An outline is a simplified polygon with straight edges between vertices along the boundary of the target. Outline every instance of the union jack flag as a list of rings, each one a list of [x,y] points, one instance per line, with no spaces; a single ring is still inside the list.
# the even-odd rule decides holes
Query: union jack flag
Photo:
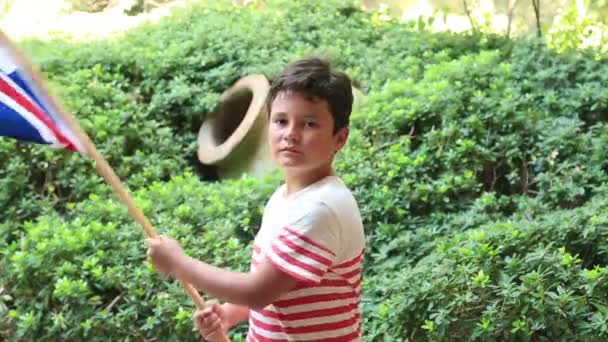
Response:
[[[51,95],[45,92],[40,80],[31,73],[31,66],[20,56],[11,43],[1,31],[0,34],[0,136],[12,137],[18,140],[50,145],[56,147],[84,153],[84,147],[75,134],[69,127],[52,100]]]

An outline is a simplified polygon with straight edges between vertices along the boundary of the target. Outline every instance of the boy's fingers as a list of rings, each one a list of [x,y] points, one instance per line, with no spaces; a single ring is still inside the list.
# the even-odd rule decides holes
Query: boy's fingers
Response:
[[[202,309],[197,309],[193,314],[193,319],[195,327],[204,338],[208,340],[216,340],[223,336],[223,328],[220,316],[222,310],[219,303],[208,302],[206,306]]]
[[[218,324],[221,324],[221,321],[217,315],[213,314],[208,314],[210,315],[201,315],[195,318],[195,325],[201,330],[210,332],[213,331]]]
[[[214,332],[210,334],[204,334],[204,339],[210,341],[216,341],[221,340],[222,336],[219,332]]]
[[[218,313],[220,309],[219,308],[219,304],[215,303],[203,307],[205,308],[201,309],[197,309],[194,313],[192,318],[198,319],[203,318],[208,316],[212,313]]]
[[[207,315],[212,311],[207,308],[203,308],[205,309],[199,309],[194,312],[193,317],[197,319],[200,318],[201,318]]]
[[[222,310],[221,305],[217,303],[214,303],[211,307],[212,312],[218,315],[219,316],[221,316]]]
[[[201,333],[202,332],[204,336],[210,337],[214,335],[220,336],[220,335],[223,331],[221,323],[218,319],[210,325],[201,329]]]
[[[205,316],[202,321],[202,322],[205,326],[209,326],[214,324],[217,322],[221,322],[221,321],[217,315],[213,314],[212,314],[208,316]]]
[[[160,240],[159,242],[158,238],[150,238],[146,239],[146,244],[148,251],[148,256],[152,250],[156,250],[159,245],[160,245]]]
[[[205,320],[207,320],[214,317],[215,316],[217,316],[216,313],[211,310],[211,308],[207,309],[204,309],[206,310],[202,311],[199,317],[200,317]]]
[[[206,322],[204,323],[207,323],[203,328],[208,331],[211,332],[215,331],[216,329],[220,329],[222,325],[222,321],[221,321],[218,319],[214,319]]]

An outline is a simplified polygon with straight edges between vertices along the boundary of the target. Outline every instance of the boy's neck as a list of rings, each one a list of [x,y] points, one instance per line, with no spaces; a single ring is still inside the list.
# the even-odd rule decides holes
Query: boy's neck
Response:
[[[289,195],[305,188],[310,185],[315,183],[326,177],[333,175],[333,170],[330,165],[330,167],[319,170],[315,172],[311,172],[295,173],[284,172],[284,175],[286,187],[286,191],[285,195]]]

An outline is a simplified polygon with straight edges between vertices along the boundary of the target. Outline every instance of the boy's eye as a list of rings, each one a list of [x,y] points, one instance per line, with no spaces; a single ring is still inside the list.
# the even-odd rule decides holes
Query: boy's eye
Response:
[[[317,125],[317,123],[313,121],[307,121],[306,123],[305,121],[305,126],[308,127],[316,127]]]

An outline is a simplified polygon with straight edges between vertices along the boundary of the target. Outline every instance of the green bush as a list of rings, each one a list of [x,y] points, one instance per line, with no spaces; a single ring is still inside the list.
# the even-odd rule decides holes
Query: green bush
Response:
[[[13,330],[14,338],[30,340],[63,340],[123,338],[137,339],[154,337],[164,339],[196,340],[191,324],[192,302],[184,293],[179,283],[169,283],[145,263],[145,247],[142,230],[127,214],[126,208],[116,200],[93,195],[81,203],[69,205],[70,213],[67,217],[51,214],[41,216],[34,222],[25,222],[23,237],[0,250],[7,263],[2,274],[2,281],[13,299],[7,303],[10,310],[0,313],[0,328]],[[219,266],[240,270],[248,269],[250,254],[248,244],[255,232],[250,229],[259,226],[263,209],[260,205],[271,193],[277,184],[276,178],[263,181],[247,179],[232,182],[203,184],[191,174],[173,177],[170,182],[158,182],[135,194],[137,204],[151,220],[158,233],[176,237],[185,247],[185,252]]]
[[[154,181],[170,179],[179,170],[190,168],[205,179],[214,178],[213,172],[201,171],[196,155],[196,135],[205,115],[213,109],[220,94],[239,78],[250,73],[264,73],[271,79],[285,63],[303,55],[315,53],[331,56],[339,67],[350,72],[365,92],[380,87],[390,78],[402,74],[404,60],[416,59],[418,72],[423,69],[422,59],[445,61],[463,54],[500,46],[499,38],[450,34],[433,34],[394,22],[378,22],[348,1],[320,2],[273,1],[261,10],[236,7],[227,2],[205,2],[175,11],[174,15],[155,24],[146,24],[128,32],[120,39],[103,40],[81,43],[58,38],[48,42],[26,41],[19,44],[48,77],[67,108],[78,118],[99,149],[116,169],[118,175],[134,190]],[[37,217],[38,207],[50,207],[65,212],[65,203],[82,201],[90,194],[103,192],[101,179],[91,171],[90,163],[77,156],[49,151],[44,147],[2,141],[1,152],[11,157],[0,158],[0,179],[9,183],[0,197],[0,207],[5,214],[0,220],[0,237],[20,228],[19,222]],[[43,167],[36,169],[29,168],[30,162]],[[17,173],[20,181],[16,183],[13,178]],[[340,22],[340,29],[333,29]]]
[[[353,114],[350,141],[336,162],[337,172],[353,190],[360,205],[368,239],[364,288],[365,340],[573,340],[606,339],[606,189],[608,178],[608,63],[592,51],[555,52],[536,40],[511,41],[495,35],[426,32],[417,25],[380,20],[344,0],[322,2],[273,1],[263,6],[235,7],[227,2],[205,2],[180,10],[157,24],[146,24],[116,39],[82,43],[61,40],[19,43],[49,77],[52,86],[131,190],[159,232],[178,238],[190,254],[218,265],[247,270],[250,242],[260,224],[264,203],[280,181],[277,174],[266,179],[208,182],[214,174],[203,170],[196,159],[196,135],[205,114],[213,109],[220,93],[245,74],[262,73],[272,78],[286,62],[314,52],[331,56],[339,68],[345,69],[368,96],[364,105]],[[168,339],[195,340],[190,321],[192,304],[178,284],[166,282],[145,264],[143,234],[94,170],[93,163],[79,155],[2,139],[0,150],[0,336],[10,340]],[[245,331],[240,327],[232,337],[241,339]]]
[[[412,340],[466,340],[473,339],[493,341],[552,340],[577,341],[604,340],[608,338],[608,308],[606,298],[608,287],[608,247],[605,242],[608,234],[607,198],[602,194],[580,208],[546,214],[534,219],[493,221],[462,233],[446,238],[438,238],[434,250],[413,267],[404,267],[394,272],[386,272],[368,280],[366,288],[375,299],[368,303],[367,328],[371,332],[367,339],[398,336]]]
[[[390,213],[391,205],[381,205],[385,210],[372,220],[398,220],[407,212],[417,216],[431,212],[462,210],[485,191],[508,196],[518,194],[531,195],[557,207],[570,207],[580,205],[593,194],[596,186],[606,180],[607,165],[604,157],[608,106],[608,92],[600,86],[607,81],[608,69],[606,65],[576,57],[553,56],[550,51],[536,52],[539,47],[527,44],[516,45],[511,54],[504,56],[497,51],[486,51],[427,66],[420,77],[389,81],[383,90],[371,94],[365,107],[353,116],[353,126],[366,132],[367,144],[354,144],[357,154],[363,145],[378,157],[371,165],[376,171],[358,179],[355,187],[366,186],[375,181],[378,173],[385,175],[375,184],[400,195],[407,206],[397,205],[403,212]],[[360,159],[352,164],[353,176],[360,175]],[[532,64],[530,58],[523,55],[546,61]],[[344,163],[349,167],[348,156]],[[367,192],[370,197],[378,195]],[[575,76],[584,73],[585,77]]]

